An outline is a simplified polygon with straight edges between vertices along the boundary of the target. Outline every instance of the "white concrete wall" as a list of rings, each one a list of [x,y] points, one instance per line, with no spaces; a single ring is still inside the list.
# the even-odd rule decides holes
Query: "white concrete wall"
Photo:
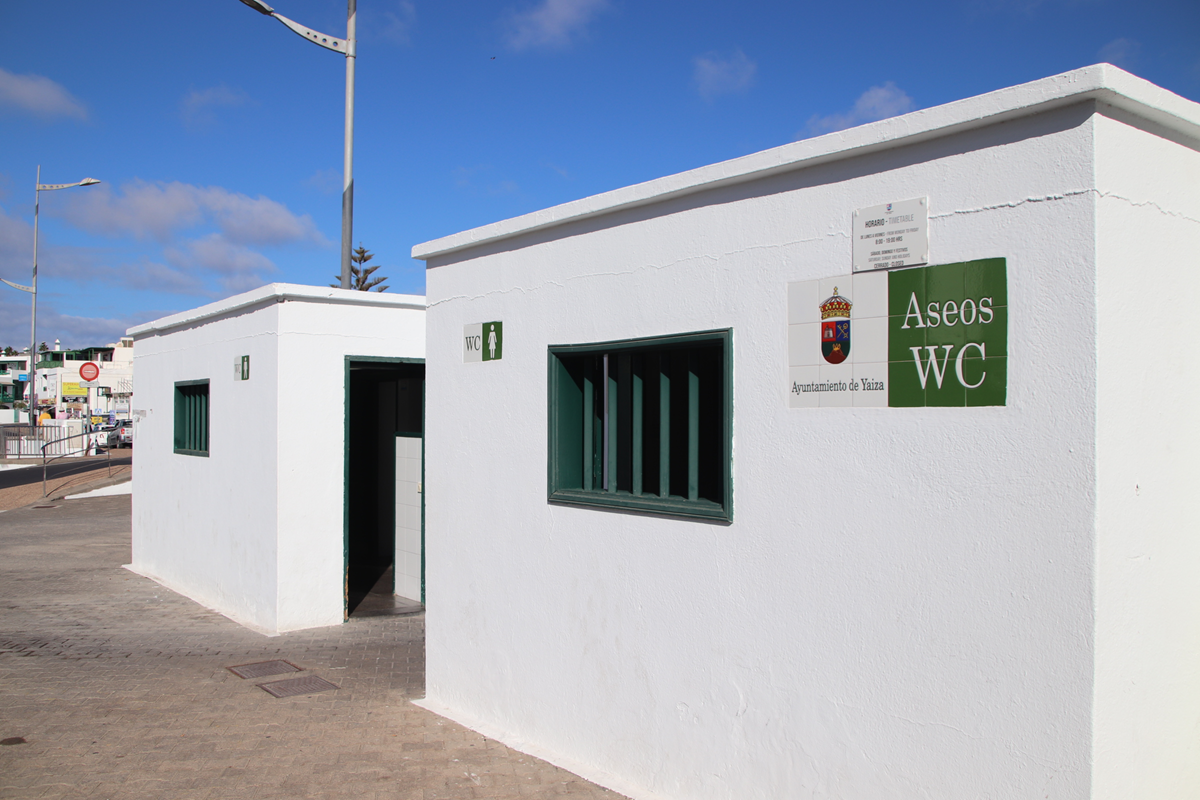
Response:
[[[713,798],[1083,798],[1091,792],[1095,474],[1095,249],[1091,103],[905,147],[830,163],[588,220],[431,260],[428,293],[427,549],[427,690],[429,705],[638,797]],[[1008,402],[999,408],[788,410],[786,393],[786,283],[850,274],[850,216],[857,207],[928,195],[932,263],[1007,257],[1010,304]],[[546,346],[723,328],[734,330],[734,523],[724,526],[546,504]],[[505,354],[502,362],[462,364],[460,337],[464,323],[505,321]]]
[[[424,355],[424,298],[273,285],[171,319],[175,324],[156,334],[154,322],[136,329],[137,408],[145,412],[137,433],[133,519],[133,569],[244,624],[269,633],[342,623],[344,611],[345,362],[347,356],[421,359]],[[210,449],[208,458],[173,454],[173,382],[210,378]],[[234,357],[250,354],[250,380],[234,380]]]
[[[1097,470],[1095,757],[1093,772],[1097,799],[1198,797],[1200,788],[1200,503],[1195,499],[1200,472],[1200,363],[1196,347],[1195,319],[1200,303],[1200,155],[1193,149],[1111,119],[1101,118],[1097,124],[1098,353]]]
[[[279,331],[278,444],[279,608],[278,629],[282,631],[341,623],[344,613],[344,559],[345,369],[346,356],[405,358],[419,359],[425,357],[424,309],[289,302],[282,307]],[[422,298],[410,297],[411,301],[422,303]]]
[[[134,410],[144,412],[138,424],[134,461],[133,536],[132,568],[205,605],[262,631],[277,630],[277,427],[275,417],[279,380],[276,330],[281,307],[272,305],[203,321],[188,327],[137,339],[134,361],[139,380]],[[209,457],[174,454],[174,382],[209,378]],[[251,356],[251,380],[235,382],[233,368],[235,356]]]

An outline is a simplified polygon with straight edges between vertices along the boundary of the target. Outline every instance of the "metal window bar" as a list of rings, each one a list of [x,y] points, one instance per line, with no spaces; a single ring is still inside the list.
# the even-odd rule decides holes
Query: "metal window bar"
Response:
[[[671,473],[674,460],[684,497],[694,502],[700,496],[700,400],[701,356],[696,350],[676,354],[676,361],[667,353],[658,353],[653,368],[643,356],[629,353],[604,353],[595,361],[588,359],[584,368],[583,417],[583,490],[616,493],[624,482],[633,496],[645,495],[645,421],[646,405],[645,376],[647,372],[658,382],[658,497],[671,497]],[[680,420],[680,432],[686,436],[672,457],[672,385],[682,394],[674,399],[687,420]]]
[[[594,358],[584,358],[583,397],[583,454],[582,487],[585,492],[595,490],[594,481],[596,455],[594,451],[595,437],[594,427],[595,415],[595,381]]]

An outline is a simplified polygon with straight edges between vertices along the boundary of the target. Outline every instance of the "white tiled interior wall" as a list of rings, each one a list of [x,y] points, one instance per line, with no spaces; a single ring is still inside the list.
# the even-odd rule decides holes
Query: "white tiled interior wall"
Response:
[[[408,599],[421,601],[421,489],[422,439],[413,437],[396,437],[396,470],[395,512],[396,528],[395,561],[395,594]]]

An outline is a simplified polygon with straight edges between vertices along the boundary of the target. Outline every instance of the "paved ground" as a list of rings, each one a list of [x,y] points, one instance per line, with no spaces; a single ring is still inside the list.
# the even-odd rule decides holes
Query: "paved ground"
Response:
[[[4,459],[0,463],[6,469],[0,470],[0,511],[18,508],[35,502],[43,497],[42,468],[40,459],[18,460]],[[49,496],[61,496],[109,479],[109,461],[107,455],[75,458],[64,458],[50,464],[47,471],[46,491]],[[115,481],[129,480],[132,459],[131,450],[121,452],[114,452],[111,461],[111,478]],[[16,463],[28,464],[23,468],[11,468]]]
[[[218,798],[225,800],[276,798],[619,798],[569,773],[511,749],[408,703],[424,691],[424,616],[368,618],[333,627],[269,638],[261,636],[121,568],[130,561],[129,495],[57,501],[54,508],[22,508],[0,514],[0,798]],[[337,685],[337,690],[277,700],[255,684],[288,676],[243,681],[226,667],[281,658]]]

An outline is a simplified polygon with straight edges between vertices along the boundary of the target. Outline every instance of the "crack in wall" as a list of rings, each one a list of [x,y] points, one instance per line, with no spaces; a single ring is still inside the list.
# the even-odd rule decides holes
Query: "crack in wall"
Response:
[[[840,229],[828,234],[767,245],[756,245],[717,255],[709,254],[691,255],[662,264],[644,264],[629,270],[598,272],[589,272],[585,275],[572,276],[563,281],[545,281],[530,287],[522,287],[518,285],[504,289],[495,289],[472,295],[464,294],[452,295],[436,302],[427,303],[425,310],[458,300],[481,300],[485,297],[501,296],[519,291],[523,294],[551,287],[565,288],[566,284],[578,281],[589,281],[593,278],[611,278],[628,277],[647,270],[667,270],[674,266],[699,260],[716,261],[734,253],[749,253],[757,251],[770,251],[795,245],[804,245],[824,239],[829,236],[840,236],[844,239],[850,239],[850,235]]]
[[[697,260],[715,262],[728,255],[743,254],[760,250],[772,250],[817,242],[830,237],[851,238],[851,233],[843,230],[838,230],[814,237],[771,244],[757,245],[717,255],[707,254],[694,256],[660,264],[646,264],[628,270],[618,271],[595,272],[569,277],[566,281],[548,280],[531,287],[515,286],[474,294],[463,294],[453,295],[427,304],[427,309],[458,301],[471,301],[518,292],[523,293],[537,292],[548,287],[564,288],[567,284],[581,280],[628,277],[647,270],[660,271]],[[999,210],[1018,208],[1028,204],[1062,201],[1082,196],[1092,195],[1100,199],[1110,199],[1122,201],[1136,208],[1151,208],[1166,216],[1185,221],[1200,224],[1200,220],[1183,213],[1167,209],[1152,200],[1138,201],[1116,193],[1087,188],[999,203],[973,208],[959,209],[930,215],[930,220],[935,220]]]
[[[1088,188],[1037,197],[1030,197],[1020,200],[983,206],[977,208],[961,209],[930,215],[930,219],[939,219],[968,214],[974,214],[988,211],[1017,208],[1030,203],[1052,202],[1090,194],[1102,199],[1113,199],[1123,201],[1136,208],[1151,207],[1163,215],[1195,223],[1200,223],[1200,219],[1193,218],[1183,213],[1166,209],[1154,201],[1139,201],[1111,192]]]

